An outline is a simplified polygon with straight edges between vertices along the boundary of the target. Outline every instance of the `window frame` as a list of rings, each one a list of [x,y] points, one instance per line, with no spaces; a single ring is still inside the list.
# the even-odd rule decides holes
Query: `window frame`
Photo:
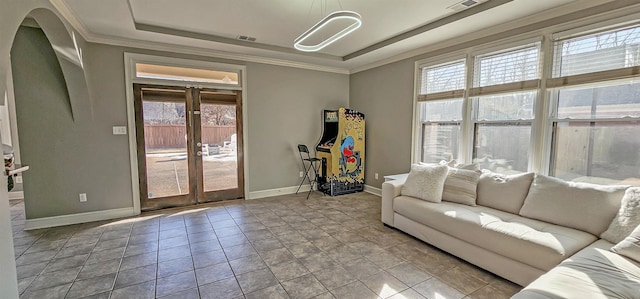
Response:
[[[550,107],[546,126],[550,128],[551,132],[549,138],[549,152],[547,152],[548,161],[545,167],[548,175],[555,175],[554,165],[557,163],[554,158],[556,154],[557,146],[556,142],[558,123],[586,123],[594,125],[598,123],[633,124],[640,126],[640,116],[626,116],[614,118],[610,117],[595,117],[587,118],[583,117],[577,118],[562,118],[558,117],[558,108],[560,99],[559,92],[563,89],[567,89],[585,87],[602,87],[616,85],[619,83],[629,82],[630,78],[621,78],[619,79],[598,81],[600,84],[592,82],[587,84],[570,84],[562,87],[550,88],[546,91],[549,97],[549,103]],[[640,75],[630,80],[640,84]]]
[[[434,124],[439,125],[458,125],[460,128],[460,132],[462,132],[462,120],[458,121],[422,121],[420,127],[421,132],[422,132],[421,136],[419,153],[420,157],[420,162],[425,155],[424,147],[425,149],[424,140],[424,136],[425,130],[424,130],[426,126]],[[460,156],[460,150],[461,146],[459,144],[458,146],[457,153],[454,154]]]
[[[493,90],[478,91],[474,86],[475,56],[502,50],[507,51],[518,46],[523,47],[534,42],[539,42],[539,78],[537,84],[524,85],[524,89],[537,91],[533,112],[533,119],[524,121],[531,124],[531,140],[529,146],[528,170],[545,175],[552,173],[553,161],[555,153],[554,143],[555,125],[559,122],[592,122],[599,123],[611,121],[640,125],[640,117],[629,117],[617,119],[596,118],[590,119],[557,119],[557,97],[553,97],[553,92],[567,86],[574,87],[587,84],[597,86],[615,80],[640,80],[640,66],[609,70],[603,72],[589,73],[563,77],[554,77],[555,54],[557,41],[628,28],[640,25],[640,13],[636,12],[612,19],[590,17],[578,22],[567,23],[512,37],[460,50],[456,54],[437,56],[415,62],[414,122],[412,144],[412,163],[418,163],[422,156],[420,149],[422,145],[422,131],[417,126],[421,116],[418,106],[418,99],[421,81],[421,67],[450,63],[464,55],[466,62],[466,86],[463,95],[463,116],[458,159],[460,163],[470,163],[473,157],[475,129],[477,124],[486,123],[501,123],[505,121],[475,121],[475,102],[471,99],[483,95],[508,93],[501,89],[492,87]]]
[[[418,163],[423,155],[422,151],[423,147],[422,142],[424,132],[423,131],[423,124],[420,115],[421,115],[420,102],[427,101],[458,99],[455,97],[446,97],[421,100],[422,69],[429,67],[437,67],[453,63],[456,61],[466,61],[467,53],[459,51],[441,56],[435,59],[416,61],[414,65],[414,88],[412,126],[411,163]],[[466,106],[467,104],[463,93],[463,102],[462,120],[458,121],[461,123],[461,135],[464,136],[465,124],[464,120],[466,116]],[[457,156],[462,157],[462,150],[465,146],[461,139]],[[465,85],[469,84],[468,78],[465,78]],[[469,66],[466,63],[465,68]]]
[[[478,97],[492,95],[506,94],[524,92],[538,89],[541,84],[543,68],[542,61],[544,40],[538,37],[517,40],[504,44],[491,45],[484,48],[463,51],[434,59],[417,61],[415,65],[415,72],[414,123],[412,135],[412,163],[420,162],[424,156],[423,149],[423,127],[425,123],[443,123],[447,121],[425,121],[421,119],[422,112],[419,102],[435,100],[444,100],[463,99],[462,115],[459,144],[457,161],[461,163],[471,163],[475,150],[475,129],[477,123],[501,123],[528,122],[531,128],[531,138],[528,151],[532,152],[538,144],[534,132],[536,110],[541,97],[540,92],[536,93],[536,99],[534,103],[534,118],[530,120],[516,120],[478,121],[475,117],[476,101]],[[494,55],[524,49],[533,46],[538,48],[538,79],[513,82],[503,84],[478,87],[474,86],[476,77],[475,71],[479,56]],[[422,73],[424,68],[433,68],[454,63],[464,61],[465,67],[465,83],[464,90],[458,90],[434,93],[431,97],[427,94],[421,94],[422,86]],[[529,154],[527,171],[531,171],[533,158]]]

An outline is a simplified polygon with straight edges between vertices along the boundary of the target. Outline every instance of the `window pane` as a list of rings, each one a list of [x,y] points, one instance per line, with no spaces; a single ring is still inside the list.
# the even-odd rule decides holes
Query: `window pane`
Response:
[[[556,42],[556,48],[554,70],[554,77],[568,76],[573,75],[636,66],[640,65],[640,26],[630,27],[632,28],[619,29]]]
[[[553,143],[554,149],[550,173],[555,176],[567,180],[582,181],[605,184],[615,184],[619,183],[636,185],[640,185],[640,139],[640,124],[636,122],[559,122],[555,127],[555,131]]]
[[[201,82],[236,85],[238,84],[238,73],[236,72],[216,71],[203,69],[178,67],[148,64],[136,63],[136,75],[138,78],[161,79],[194,82]]]
[[[613,85],[593,87],[593,86],[569,89],[562,89],[558,91],[558,107],[557,118],[563,119],[570,118],[611,118],[634,117],[640,117],[640,82],[626,82]]]
[[[475,79],[474,86],[478,87],[502,84],[530,80],[539,78],[539,44],[530,47],[496,54],[490,54],[476,57],[476,68],[474,77]]]
[[[479,97],[475,99],[476,107],[476,120],[510,120],[533,119],[534,115],[534,111],[533,111],[535,100],[537,96],[537,90],[528,92]]]
[[[455,63],[434,67],[422,68],[422,81],[420,94],[424,94],[455,90],[464,89],[465,87],[465,64],[463,60]]]
[[[420,121],[431,121],[429,122],[438,121],[462,121],[462,113],[463,99],[454,99],[452,100],[433,101],[423,102],[418,103],[421,110]]]
[[[475,132],[473,162],[479,164],[481,169],[488,169],[495,172],[504,173],[514,173],[527,171],[528,167],[528,152],[530,140],[531,128],[530,124],[520,124],[506,123],[504,124],[476,124]]]
[[[171,98],[164,102],[143,100],[143,112],[146,165],[147,195],[149,199],[189,194],[189,179],[187,153],[187,126],[185,110],[186,106],[185,102],[170,102]],[[152,98],[158,94],[143,91],[143,98]]]
[[[233,104],[223,104],[201,103],[201,126],[202,150],[203,154],[202,161],[202,168],[204,188],[204,192],[238,188],[237,136],[236,119],[236,106]]]
[[[457,159],[460,135],[460,124],[445,124],[431,123],[429,124],[423,124],[422,131],[423,132],[421,161],[429,163],[437,163],[443,160],[449,161],[453,159]]]

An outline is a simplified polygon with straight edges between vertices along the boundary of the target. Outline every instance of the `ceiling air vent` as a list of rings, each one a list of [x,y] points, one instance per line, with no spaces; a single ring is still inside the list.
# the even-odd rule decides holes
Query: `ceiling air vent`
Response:
[[[461,11],[476,5],[480,3],[488,1],[489,0],[464,0],[462,1],[457,3],[447,8],[457,12],[460,11]]]
[[[257,38],[243,35],[240,35],[236,38],[239,40],[247,41],[251,42],[255,42]]]

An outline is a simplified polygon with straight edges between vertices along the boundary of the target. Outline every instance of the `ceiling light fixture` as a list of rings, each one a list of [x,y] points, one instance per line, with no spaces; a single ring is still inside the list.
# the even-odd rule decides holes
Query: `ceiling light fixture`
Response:
[[[358,13],[351,11],[337,11],[328,15],[294,40],[294,47],[298,50],[308,52],[313,52],[318,51],[338,40],[359,28],[362,24],[361,17]],[[332,22],[341,19],[353,20],[353,23],[332,36],[317,44],[313,45],[303,45],[302,42],[303,42],[318,32],[318,31]]]

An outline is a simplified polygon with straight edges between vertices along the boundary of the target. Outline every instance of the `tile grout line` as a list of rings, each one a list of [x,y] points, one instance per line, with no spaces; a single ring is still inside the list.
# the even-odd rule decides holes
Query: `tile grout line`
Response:
[[[126,244],[125,244],[123,252],[121,258],[120,256],[120,261],[115,274],[116,274],[113,281],[111,288],[109,291],[109,297],[110,299],[113,294],[114,289],[115,291],[115,285],[120,272],[120,267],[121,267],[124,260],[124,256],[126,253],[127,248],[130,241],[131,235],[134,225],[132,224],[129,230],[129,234],[128,235]]]

